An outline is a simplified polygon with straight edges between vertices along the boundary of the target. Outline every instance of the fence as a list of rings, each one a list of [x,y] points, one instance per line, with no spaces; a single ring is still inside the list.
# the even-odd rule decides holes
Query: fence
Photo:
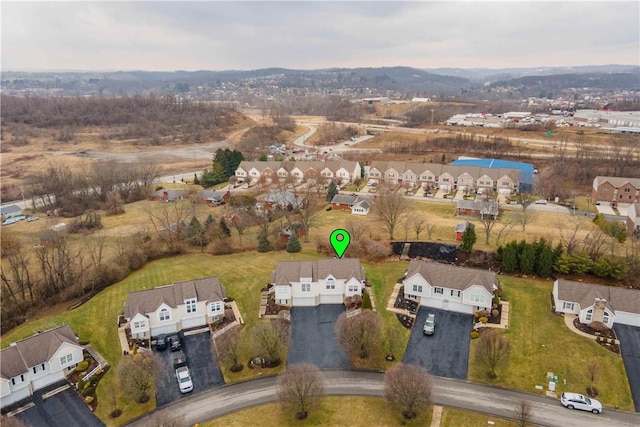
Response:
[[[214,339],[219,336],[223,334],[232,328],[239,324],[240,323],[236,320],[233,321],[233,322],[219,330],[215,331],[212,335],[212,339]]]
[[[89,380],[97,371],[102,369],[102,365],[100,364],[98,364],[94,369],[89,372],[89,373],[82,377],[82,380],[85,382]]]
[[[362,309],[360,308],[350,311],[347,311],[347,318],[350,318],[355,316],[361,313],[362,311]]]

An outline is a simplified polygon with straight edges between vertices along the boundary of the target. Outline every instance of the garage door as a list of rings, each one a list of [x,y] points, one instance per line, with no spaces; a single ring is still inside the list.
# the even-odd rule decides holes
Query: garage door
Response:
[[[182,329],[187,329],[206,325],[206,321],[205,317],[194,317],[196,318],[183,319],[182,322]]]
[[[442,309],[443,307],[443,300],[441,299],[427,298],[423,297],[421,300],[421,305],[428,307],[434,308],[438,308]]]
[[[29,387],[25,387],[14,391],[9,395],[2,398],[2,408],[8,405],[19,401],[28,398],[30,395]]]
[[[53,383],[65,379],[64,371],[58,371],[58,372],[47,375],[41,378],[36,379],[32,382],[34,390],[38,390],[49,385]]]
[[[640,315],[632,313],[617,311],[615,318],[615,323],[623,324],[637,327],[640,326]]]
[[[453,311],[461,313],[469,314],[473,314],[473,307],[457,302],[447,302],[449,303],[444,303],[444,309],[449,311]]]
[[[302,307],[315,306],[316,304],[315,297],[293,297],[292,301],[292,305],[296,307]]]
[[[161,334],[169,334],[177,332],[177,324],[173,323],[172,324],[159,326],[153,328],[152,331],[152,337],[156,337]]]
[[[342,304],[344,298],[342,294],[337,294],[339,295],[320,295],[320,303],[323,304]]]

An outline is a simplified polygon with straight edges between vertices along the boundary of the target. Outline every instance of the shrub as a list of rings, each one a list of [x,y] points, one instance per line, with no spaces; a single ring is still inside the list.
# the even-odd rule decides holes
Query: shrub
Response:
[[[370,297],[368,293],[365,293],[363,298],[362,301],[362,309],[372,309],[372,305]]]
[[[479,320],[481,323],[486,324],[488,322],[488,318],[486,317],[480,317]]]
[[[85,382],[83,379],[79,379],[77,385],[77,389],[79,390],[83,390],[84,388],[86,383]]]
[[[474,318],[477,320],[480,316],[480,312],[479,311],[474,313]]]
[[[325,210],[326,211],[331,211],[332,210],[332,206],[328,206]]]
[[[471,339],[477,339],[479,336],[480,335],[479,332],[476,331],[472,331],[470,335]]]
[[[88,369],[89,363],[87,360],[83,360],[82,362],[78,363],[76,370],[79,372],[84,372]]]
[[[84,398],[85,402],[85,403],[90,404],[94,401],[94,397],[92,396],[88,396]]]
[[[493,317],[497,317],[499,315],[499,311],[497,309],[493,309],[495,310],[492,310],[491,314]]]

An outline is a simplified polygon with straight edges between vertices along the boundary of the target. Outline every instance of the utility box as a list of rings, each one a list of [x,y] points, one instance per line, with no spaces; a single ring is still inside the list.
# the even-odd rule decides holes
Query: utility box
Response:
[[[556,391],[555,390],[556,383],[552,381],[550,381],[548,386],[548,390],[552,392]]]

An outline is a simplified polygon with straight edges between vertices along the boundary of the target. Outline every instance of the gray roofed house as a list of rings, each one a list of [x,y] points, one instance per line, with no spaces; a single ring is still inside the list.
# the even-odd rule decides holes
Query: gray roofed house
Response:
[[[205,326],[221,320],[224,315],[224,301],[227,296],[224,286],[220,283],[217,277],[209,277],[178,282],[165,286],[157,287],[152,289],[130,292],[124,310],[124,316],[130,324],[132,337],[146,339],[162,334],[172,333],[191,328]]]
[[[275,286],[275,297],[278,304],[294,306],[314,306],[320,304],[342,304],[346,296],[362,295],[365,279],[365,273],[358,258],[336,258],[332,259],[322,259],[314,261],[279,261],[272,273],[271,283]]]
[[[263,196],[263,200],[267,208],[271,209],[277,207],[286,208],[292,205],[294,209],[303,207],[303,198],[291,192],[287,191],[280,191],[278,192],[268,193]]]
[[[616,323],[640,327],[640,290],[630,289],[612,286],[607,286],[559,279],[554,282],[552,295],[554,299],[555,311],[568,315],[572,314],[577,315],[581,323],[588,324],[596,321],[601,322],[610,328]]]
[[[35,391],[65,379],[66,375],[73,371],[78,362],[83,360],[83,347],[79,345],[76,337],[69,326],[65,325],[47,331],[41,332],[12,344],[0,352],[0,394],[3,408],[11,404],[27,398]]]
[[[20,215],[22,214],[22,210],[18,205],[12,204],[13,205],[9,205],[0,207],[0,216],[3,218],[7,218],[15,216]]]
[[[496,274],[490,271],[455,266],[433,262],[417,260],[412,260],[409,265],[404,282],[404,292],[408,297],[417,299],[421,305],[436,308],[472,314],[476,311],[490,309],[492,305],[493,292],[499,288],[499,283]]]
[[[483,218],[490,218],[495,219],[499,214],[499,206],[497,202],[493,200],[482,201],[478,200],[457,200],[457,216],[469,216]]]
[[[337,194],[331,199],[332,209],[335,210],[349,210],[352,214],[363,215],[367,215],[370,209],[371,203],[369,199],[356,195],[347,195]]]

